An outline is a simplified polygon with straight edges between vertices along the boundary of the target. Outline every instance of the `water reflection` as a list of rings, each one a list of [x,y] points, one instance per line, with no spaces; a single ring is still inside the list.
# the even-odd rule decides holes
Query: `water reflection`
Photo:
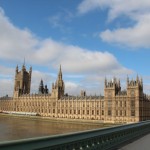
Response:
[[[20,117],[16,117],[8,115],[1,115],[0,113],[0,141],[13,140],[27,138],[43,136],[59,134],[71,132],[80,131],[86,130],[100,128],[104,126],[101,124],[90,124],[84,124],[70,123],[62,122],[64,121],[58,122],[51,121],[49,120],[41,119],[27,118],[19,116]]]

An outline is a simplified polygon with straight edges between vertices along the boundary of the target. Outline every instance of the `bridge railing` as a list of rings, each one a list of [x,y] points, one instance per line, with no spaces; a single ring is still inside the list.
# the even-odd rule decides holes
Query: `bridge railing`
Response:
[[[30,150],[34,149],[47,150],[105,150],[114,148],[123,143],[150,132],[150,121],[145,121],[143,122],[130,124],[119,126],[93,130],[80,132],[72,133],[68,134],[64,134],[52,136],[41,137],[37,138],[33,138],[20,140],[3,142],[0,143],[0,150]]]

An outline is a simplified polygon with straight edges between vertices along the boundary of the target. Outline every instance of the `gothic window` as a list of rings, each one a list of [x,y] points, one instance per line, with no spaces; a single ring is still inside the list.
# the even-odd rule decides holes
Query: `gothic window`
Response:
[[[108,100],[108,107],[112,107],[112,100]]]
[[[122,101],[120,101],[120,107],[122,107]]]
[[[94,115],[94,110],[92,110],[92,115]]]
[[[126,107],[126,100],[124,103],[124,107]]]
[[[94,102],[92,102],[92,107],[94,107]]]
[[[104,102],[102,102],[102,109],[104,106]]]
[[[118,101],[116,101],[116,106],[118,106]]]
[[[53,102],[53,106],[57,105],[55,104],[57,103]]]
[[[78,114],[80,114],[80,110],[78,110]]]
[[[104,115],[104,110],[102,110],[102,115]]]
[[[133,100],[131,100],[131,107],[135,107],[135,101]]]
[[[85,110],[83,110],[83,115],[85,112]]]
[[[111,110],[108,110],[108,116],[111,116],[112,114]]]
[[[118,110],[116,110],[116,116],[118,116]]]
[[[131,110],[131,116],[135,116],[135,110]]]
[[[97,115],[99,115],[99,110],[97,110]]]
[[[99,107],[99,103],[97,101],[97,107]]]
[[[124,116],[126,116],[126,111],[124,111]]]
[[[120,116],[122,116],[122,110],[120,110]]]
[[[89,115],[89,110],[87,110],[87,114]]]

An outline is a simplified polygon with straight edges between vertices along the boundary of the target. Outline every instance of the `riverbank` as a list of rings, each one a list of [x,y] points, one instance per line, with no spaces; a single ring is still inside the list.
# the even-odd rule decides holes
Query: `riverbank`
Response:
[[[72,121],[66,120],[68,121],[57,120],[45,117],[33,116],[24,116],[8,114],[4,114],[0,113],[0,142],[4,141],[8,141],[22,139],[32,138],[37,137],[50,136],[62,134],[72,133],[89,130],[93,130],[108,127],[113,126],[115,125],[107,124],[86,122]]]
[[[10,116],[16,118],[24,119],[37,120],[47,121],[54,122],[59,122],[74,124],[74,123],[79,124],[95,125],[101,125],[103,127],[109,127],[119,125],[121,124],[116,124],[104,123],[100,121],[96,120],[87,120],[83,119],[85,120],[77,119],[68,119],[64,118],[66,119],[60,118],[54,118],[48,117],[36,116],[24,115],[10,114],[0,113],[0,116],[5,116],[3,117],[8,116]]]

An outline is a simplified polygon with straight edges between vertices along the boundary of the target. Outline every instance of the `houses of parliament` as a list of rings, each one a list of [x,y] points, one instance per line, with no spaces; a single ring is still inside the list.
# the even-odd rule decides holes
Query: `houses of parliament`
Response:
[[[126,90],[121,90],[120,80],[117,80],[115,77],[112,81],[108,81],[105,78],[104,85],[104,96],[87,96],[85,91],[81,91],[80,96],[72,96],[65,94],[65,84],[63,78],[61,67],[60,67],[57,78],[55,83],[52,83],[52,89],[50,92],[45,84],[44,86],[42,79],[39,86],[39,92],[36,94],[30,94],[31,79],[32,71],[31,67],[28,72],[24,63],[20,71],[17,65],[15,72],[14,90],[13,97],[8,99],[4,97],[0,99],[0,113],[7,113],[26,114],[30,115],[35,114],[44,117],[67,120],[82,120],[91,121],[96,120],[100,122],[109,123],[126,123],[137,122],[146,120],[150,120],[150,100],[148,96],[143,93],[143,82],[141,77],[141,79],[137,76],[135,80],[130,80],[127,76],[126,85]]]

